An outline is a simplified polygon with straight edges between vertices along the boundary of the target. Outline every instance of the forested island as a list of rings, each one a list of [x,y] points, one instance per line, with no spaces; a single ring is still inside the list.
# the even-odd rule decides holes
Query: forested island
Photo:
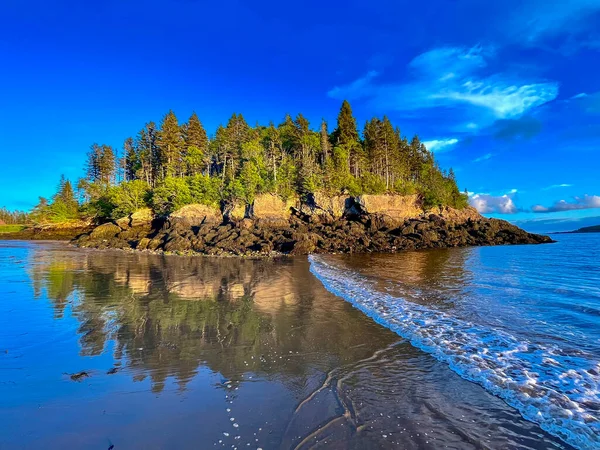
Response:
[[[564,232],[557,232],[553,234],[564,234],[585,233],[600,233],[600,225],[597,225],[593,226],[583,227],[576,230]]]
[[[135,136],[126,139],[120,152],[108,145],[93,144],[87,155],[86,176],[73,184],[62,176],[56,194],[50,199],[42,198],[28,215],[4,211],[4,222],[8,224],[26,221],[37,225],[38,229],[60,228],[86,232],[75,241],[80,245],[101,248],[128,248],[215,254],[282,253],[394,251],[410,248],[540,242],[548,242],[548,238],[529,234],[503,221],[483,218],[468,205],[467,195],[459,191],[453,170],[440,169],[433,155],[415,135],[410,141],[385,117],[368,120],[360,133],[349,103],[344,100],[332,133],[324,119],[316,130],[303,115],[286,115],[282,123],[250,126],[241,114],[235,114],[210,137],[195,113],[182,125],[172,110],[166,114],[159,125],[149,121]],[[82,228],[97,226],[93,231]]]

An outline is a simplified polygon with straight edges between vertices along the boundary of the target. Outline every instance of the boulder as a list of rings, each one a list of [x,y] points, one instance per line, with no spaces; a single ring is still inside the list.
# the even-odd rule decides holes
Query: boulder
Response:
[[[184,206],[178,210],[170,214],[169,219],[172,223],[179,222],[189,226],[198,226],[209,223],[215,224],[222,223],[223,217],[219,209],[218,208],[200,204],[191,204]]]
[[[129,220],[130,218],[129,226],[134,227],[149,226],[152,222],[154,215],[150,208],[144,208],[136,211],[129,215]]]
[[[123,230],[127,230],[130,226],[130,217],[128,216],[116,220],[115,223],[118,226]]]
[[[94,239],[106,239],[113,238],[122,231],[120,227],[113,223],[106,223],[97,227],[90,233],[90,237]]]
[[[301,203],[300,210],[301,213],[309,216],[320,216],[324,221],[328,221],[338,219],[344,216],[347,208],[353,203],[353,199],[351,197],[342,195],[329,196],[318,192],[317,193],[309,194],[305,200]]]

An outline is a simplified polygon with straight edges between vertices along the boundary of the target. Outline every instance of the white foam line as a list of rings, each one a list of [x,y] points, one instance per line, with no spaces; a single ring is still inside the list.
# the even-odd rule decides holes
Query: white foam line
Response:
[[[355,273],[340,269],[324,261],[322,257],[310,255],[310,271],[319,279],[328,290],[344,299],[377,322],[407,339],[415,346],[449,364],[450,368],[464,378],[479,384],[517,409],[523,417],[538,424],[545,430],[577,448],[586,449],[600,447],[600,364],[583,352],[567,353],[556,347],[547,347],[520,340],[509,334],[492,328],[488,328],[455,318],[445,313],[406,301],[375,289],[369,280]]]

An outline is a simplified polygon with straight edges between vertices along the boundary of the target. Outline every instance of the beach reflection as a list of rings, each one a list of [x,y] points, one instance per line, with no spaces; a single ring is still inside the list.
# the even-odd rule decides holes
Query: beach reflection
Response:
[[[170,257],[138,253],[84,251],[54,244],[14,243],[11,247],[0,245],[1,340],[8,348],[0,358],[0,391],[0,448],[102,448],[114,443],[115,448],[390,448],[562,448],[559,443],[478,386],[461,379],[444,364],[418,350],[327,291],[310,272],[307,258],[265,259]],[[410,283],[434,281],[436,274],[457,271],[457,278],[468,277],[463,253],[417,252],[409,258],[369,256],[346,260],[350,268],[402,277]],[[75,383],[68,374],[85,370],[89,377]]]

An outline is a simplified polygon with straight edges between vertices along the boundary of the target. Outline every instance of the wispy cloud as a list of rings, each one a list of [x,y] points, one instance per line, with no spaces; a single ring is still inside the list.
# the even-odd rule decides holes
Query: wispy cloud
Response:
[[[480,156],[472,161],[476,163],[481,162],[488,160],[493,157],[493,155],[492,153],[488,153],[487,154]]]
[[[570,184],[565,183],[561,184],[556,184],[543,188],[543,190],[549,190],[553,189],[560,188],[572,187],[574,185]]]
[[[495,196],[490,194],[480,193],[482,194],[474,193],[469,193],[469,204],[478,210],[477,211],[483,214],[495,213],[506,214],[516,214],[519,210],[516,206],[513,200],[513,196],[517,193],[517,189],[512,189],[509,193],[502,195]]]
[[[600,196],[592,195],[585,195],[582,197],[574,197],[572,201],[561,200],[548,207],[540,205],[536,205],[532,207],[532,211],[538,213],[542,213],[559,212],[576,210],[600,208]]]
[[[454,138],[447,138],[449,139],[444,139],[424,141],[423,143],[429,151],[434,152],[440,152],[447,151],[451,147],[458,143],[458,139]]]
[[[353,99],[362,98],[369,99],[378,109],[392,109],[406,112],[439,108],[453,108],[455,115],[476,129],[484,120],[488,125],[499,119],[512,119],[520,117],[529,110],[555,99],[558,94],[558,83],[544,80],[525,79],[504,73],[484,74],[488,67],[488,60],[494,59],[495,53],[493,49],[480,46],[470,48],[462,47],[445,47],[433,49],[415,57],[408,65],[408,81],[401,83],[390,83],[378,82],[380,76],[379,72],[372,71],[348,84],[334,87],[327,93],[330,97],[338,99]]]
[[[600,92],[596,92],[591,94],[581,93],[571,97],[573,104],[577,105],[585,112],[589,114],[600,114]]]
[[[328,96],[337,99],[353,100],[372,95],[375,89],[371,83],[371,81],[380,75],[377,71],[371,70],[365,76],[361,77],[346,85],[340,87],[336,86],[328,92]]]

